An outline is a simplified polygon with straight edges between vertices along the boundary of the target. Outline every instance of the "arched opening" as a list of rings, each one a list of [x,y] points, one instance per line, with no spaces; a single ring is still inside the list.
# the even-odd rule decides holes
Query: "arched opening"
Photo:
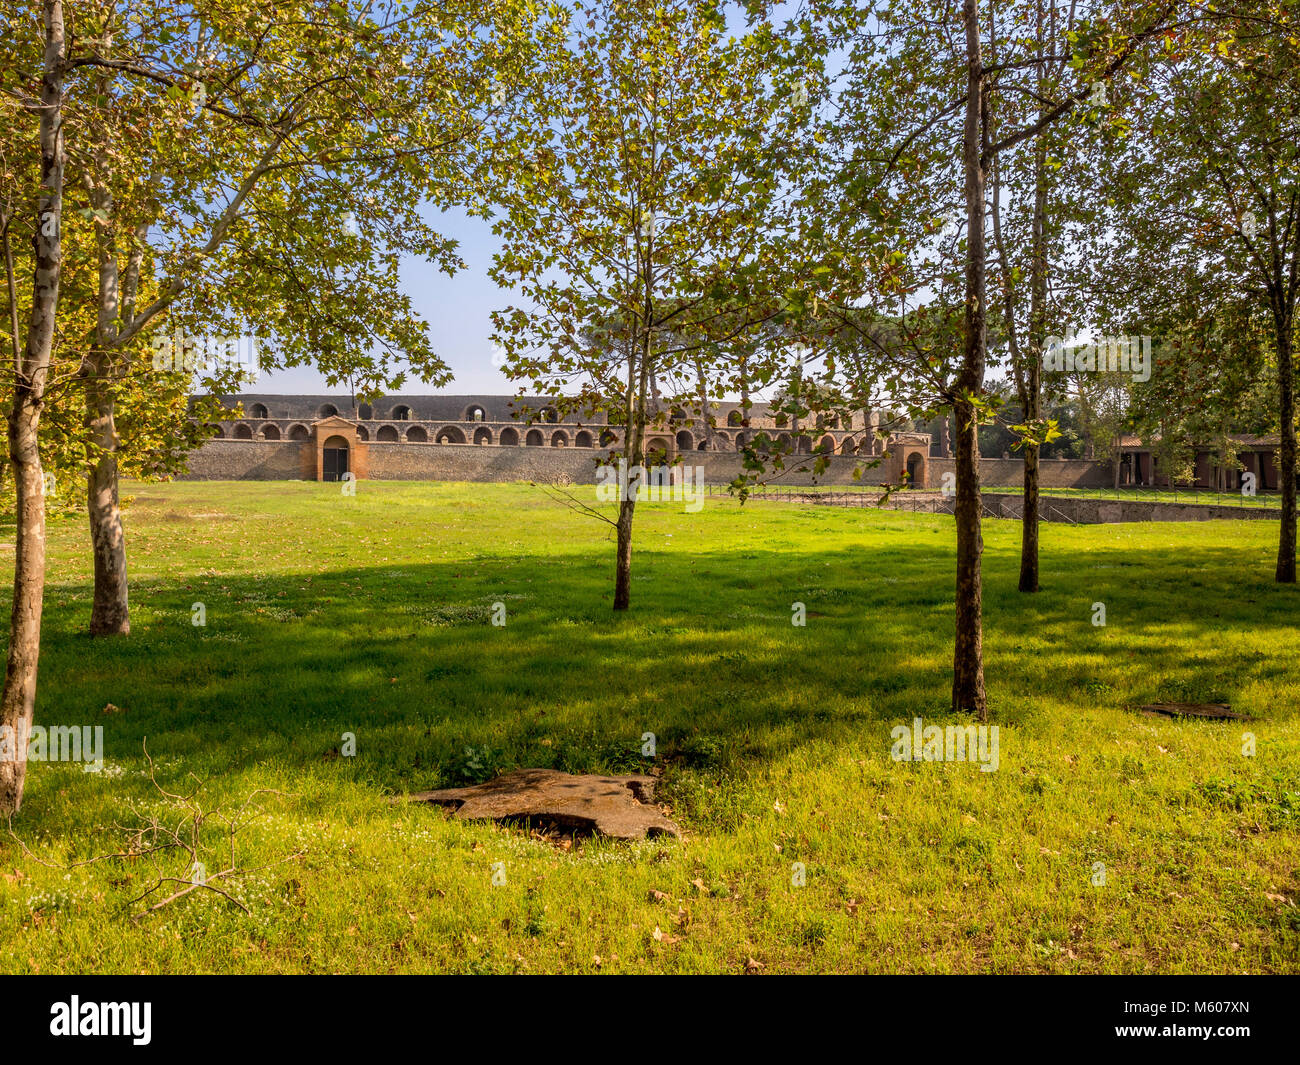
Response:
[[[691,433],[685,430],[677,432],[675,439],[677,448],[684,451],[694,449],[694,441]]]
[[[281,434],[280,429],[274,423],[269,423],[262,427],[261,435],[264,439],[271,440],[281,440]]]
[[[541,432],[536,429],[529,430],[525,438],[525,446],[534,447],[539,447],[543,445],[543,437]]]
[[[807,437],[801,435],[798,440],[797,449],[798,453],[803,454],[812,454],[812,441]]]
[[[250,417],[257,419],[265,419],[269,416],[267,406],[257,403],[252,405],[250,412]]]
[[[362,426],[358,426],[356,432],[359,441],[369,441],[370,438],[368,430]]]
[[[328,438],[324,443],[322,453],[322,479],[326,481],[340,481],[349,471],[349,452],[348,441],[344,437],[335,435]]]
[[[584,430],[578,432],[575,437],[575,446],[582,448],[591,448],[593,445],[592,435],[588,432]]]
[[[830,435],[826,435],[820,441],[818,445],[818,452],[825,454],[834,454],[835,448],[835,444],[834,440]]]
[[[568,434],[562,431],[557,431],[552,434],[550,444],[553,447],[564,447],[568,446]]]
[[[743,425],[743,414],[739,409],[730,411],[727,417],[727,425],[731,427],[738,427]]]
[[[416,425],[407,430],[405,438],[407,442],[416,442],[423,443],[428,442],[428,433],[423,427]]]
[[[502,430],[499,441],[501,446],[518,446],[519,442],[518,430],[509,427]]]
[[[318,418],[326,418],[338,415],[338,409],[333,405],[328,403],[321,406],[318,411]]]
[[[397,442],[399,438],[398,430],[394,426],[388,425],[384,425],[379,428],[376,435],[377,442]]]
[[[462,444],[466,443],[466,438],[464,434],[460,429],[453,427],[444,427],[437,432],[436,439],[439,444]]]
[[[309,439],[310,434],[309,428],[301,424],[294,424],[289,431],[289,440],[302,441]]]
[[[913,452],[907,457],[906,466],[909,487],[916,488],[921,488],[925,487],[926,478],[925,461],[921,453]]]
[[[616,443],[618,438],[617,433],[610,429],[604,429],[600,435],[599,442],[601,447],[607,447]]]
[[[251,427],[244,423],[240,423],[235,426],[233,436],[237,439],[243,439],[250,440],[254,437]]]
[[[373,417],[373,409],[371,405],[366,403],[361,403],[358,409],[358,415],[361,420],[371,420]]]
[[[682,423],[686,417],[685,411],[679,407],[673,407],[670,412],[669,420],[671,425],[677,425]]]
[[[657,437],[649,440],[646,444],[646,465],[652,467],[666,465],[670,457],[672,445],[668,439],[661,437]]]
[[[411,411],[409,407],[404,405],[399,405],[393,408],[390,417],[394,420],[406,421],[411,419]]]
[[[540,414],[540,420],[545,423],[551,424],[558,423],[559,419],[557,411],[551,407],[547,407],[542,410]]]
[[[222,428],[219,425],[209,424],[206,427],[213,439],[224,439],[225,434]]]
[[[492,442],[492,435],[491,431],[485,428],[480,428],[475,431],[473,439],[474,444],[479,445],[490,445]]]
[[[743,451],[748,442],[747,438],[748,434],[741,432],[736,435],[735,442],[735,450],[738,452]]]
[[[847,436],[841,441],[840,452],[843,455],[851,455],[855,453],[856,449],[856,444],[854,440],[851,436]]]
[[[466,420],[480,422],[486,420],[486,411],[480,406],[474,405],[468,408],[465,417]]]

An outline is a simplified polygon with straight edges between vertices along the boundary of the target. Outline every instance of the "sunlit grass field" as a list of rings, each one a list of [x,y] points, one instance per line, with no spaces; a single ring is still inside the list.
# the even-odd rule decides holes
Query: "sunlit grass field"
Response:
[[[699,514],[671,502],[638,508],[631,612],[612,615],[613,530],[527,485],[360,483],[353,498],[328,483],[126,485],[134,633],[122,641],[83,636],[91,602],[85,517],[53,521],[37,724],[103,725],[107,764],[97,775],[72,764],[32,764],[24,809],[0,840],[0,972],[1300,972],[1300,591],[1273,585],[1274,522],[1042,526],[1042,593],[1018,594],[1019,524],[985,522],[986,669],[1001,766],[891,761],[891,728],[918,718],[945,725],[952,639],[953,529],[951,517],[709,497]],[[480,780],[523,765],[605,772],[662,771],[660,794],[685,836],[635,844],[559,839],[519,828],[458,822],[439,809],[401,803],[403,793]],[[193,876],[182,848],[141,855],[132,834],[155,818],[187,834],[199,810],[198,852],[212,883],[145,914]],[[1141,715],[1135,705],[1156,700],[1227,700],[1257,722],[1178,722]],[[657,757],[641,756],[645,732],[656,734]],[[506,625],[491,625],[493,603],[505,603]],[[805,604],[807,625],[792,625],[794,603]]]

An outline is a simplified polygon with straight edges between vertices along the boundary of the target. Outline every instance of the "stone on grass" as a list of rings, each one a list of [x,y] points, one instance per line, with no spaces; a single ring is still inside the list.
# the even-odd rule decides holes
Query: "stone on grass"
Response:
[[[1255,719],[1250,715],[1233,711],[1228,704],[1218,703],[1157,703],[1140,706],[1141,711],[1149,716],[1157,716],[1196,718],[1207,720],[1230,720],[1251,721]]]
[[[549,769],[521,769],[473,786],[434,790],[410,795],[411,800],[453,807],[457,819],[506,821],[523,820],[552,825],[582,833],[596,833],[618,839],[631,840],[666,834],[680,837],[680,830],[653,803],[655,778],[643,775],[623,776],[573,775]]]

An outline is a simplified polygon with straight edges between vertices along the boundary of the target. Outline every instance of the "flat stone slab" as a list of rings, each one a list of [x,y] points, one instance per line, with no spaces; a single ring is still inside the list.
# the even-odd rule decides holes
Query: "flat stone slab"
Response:
[[[1251,721],[1255,719],[1250,715],[1233,711],[1228,704],[1214,703],[1159,703],[1140,706],[1141,711],[1149,715],[1196,718],[1208,720],[1230,720]]]
[[[474,786],[434,790],[411,795],[410,800],[454,807],[457,819],[502,821],[528,819],[628,841],[665,834],[680,837],[680,829],[653,804],[655,778],[643,775],[623,776],[573,775],[549,769],[521,769]]]

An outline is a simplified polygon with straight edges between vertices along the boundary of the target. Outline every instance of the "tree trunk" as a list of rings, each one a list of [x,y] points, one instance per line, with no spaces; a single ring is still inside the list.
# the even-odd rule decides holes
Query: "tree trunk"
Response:
[[[61,275],[61,218],[64,162],[62,124],[63,68],[65,49],[61,0],[45,0],[45,47],[40,103],[41,190],[34,239],[34,273],[32,308],[22,365],[16,369],[14,401],[7,420],[10,457],[14,467],[17,493],[15,570],[9,644],[3,690],[0,694],[0,724],[12,739],[15,758],[0,761],[0,816],[16,813],[21,806],[27,765],[26,741],[32,724],[36,697],[45,570],[45,518],[44,485],[38,435],[55,330]]]
[[[966,270],[965,351],[955,390],[954,415],[957,427],[955,439],[957,564],[955,606],[955,636],[952,708],[975,713],[980,721],[988,720],[982,658],[981,500],[979,478],[978,427],[975,404],[982,392],[986,358],[985,239],[984,95],[977,0],[963,0],[968,68],[968,90],[964,132],[964,163],[968,237]]]
[[[1277,583],[1296,583],[1296,546],[1297,524],[1296,472],[1297,446],[1295,424],[1294,389],[1294,374],[1291,318],[1286,316],[1277,331],[1280,414],[1280,466],[1281,514],[1279,544],[1275,578]]]
[[[635,504],[634,489],[629,485],[629,494],[633,494],[633,498],[624,499],[620,502],[619,515],[617,523],[617,545],[615,589],[613,610],[628,610],[630,603],[630,593],[633,519]]]
[[[108,169],[104,152],[97,158],[89,181],[92,208],[102,212],[110,221],[96,226],[98,273],[96,343],[83,362],[80,373],[85,391],[84,425],[87,432],[90,467],[87,478],[88,513],[93,553],[94,587],[90,625],[90,635],[125,635],[130,632],[125,541],[118,501],[118,439],[115,427],[115,395],[112,383],[113,357],[109,349],[119,337],[119,314],[129,310],[121,306],[120,277],[112,225],[113,198],[103,171]]]
[[[1040,134],[1035,152],[1035,194],[1032,224],[1032,244],[1030,330],[1023,402],[1023,415],[1035,435],[1024,446],[1024,468],[1021,563],[1018,588],[1022,592],[1031,593],[1039,591],[1039,494],[1040,446],[1037,440],[1042,414],[1041,378],[1042,370],[1042,352],[1046,329],[1047,267],[1046,226],[1047,199],[1046,150],[1045,138]]]
[[[117,435],[114,422],[115,406],[111,385],[100,372],[86,382],[86,411],[85,422],[96,456],[88,477],[88,510],[94,560],[94,592],[90,625],[90,635],[126,635],[130,632],[125,539],[118,499]]]

